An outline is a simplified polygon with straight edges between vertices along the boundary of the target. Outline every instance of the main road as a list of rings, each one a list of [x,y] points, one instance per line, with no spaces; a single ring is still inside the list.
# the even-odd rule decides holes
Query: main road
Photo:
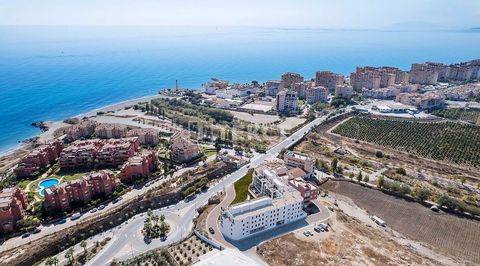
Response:
[[[197,208],[207,203],[208,199],[214,195],[222,191],[228,186],[232,184],[247,173],[248,168],[254,168],[266,160],[277,156],[283,149],[287,149],[297,142],[314,127],[326,120],[326,116],[322,116],[312,121],[270,149],[264,154],[260,154],[252,158],[249,164],[242,167],[233,173],[222,178],[216,185],[211,187],[208,191],[198,195],[196,198],[187,202],[182,201],[174,205],[154,211],[160,214],[164,214],[171,227],[171,231],[168,236],[166,241],[154,240],[148,244],[143,241],[143,237],[141,231],[145,217],[145,215],[141,214],[131,218],[130,220],[115,228],[111,231],[112,239],[104,249],[91,260],[86,265],[107,265],[114,258],[121,260],[127,259],[153,249],[158,248],[183,239],[193,228],[193,220],[197,214]]]

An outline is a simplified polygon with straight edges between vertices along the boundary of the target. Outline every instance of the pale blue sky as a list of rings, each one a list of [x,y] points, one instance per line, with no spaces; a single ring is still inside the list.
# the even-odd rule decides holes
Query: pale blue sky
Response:
[[[307,27],[360,28],[370,28],[385,27],[396,23],[413,22],[422,22],[443,27],[480,27],[480,0],[333,0],[329,1],[323,0],[218,0],[0,0],[0,25],[185,25],[208,26],[262,26]]]

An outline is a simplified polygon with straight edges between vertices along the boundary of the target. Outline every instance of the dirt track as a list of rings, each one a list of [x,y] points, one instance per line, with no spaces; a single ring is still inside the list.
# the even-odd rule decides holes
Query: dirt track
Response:
[[[321,187],[336,193],[349,197],[361,208],[372,214],[377,216],[384,220],[388,226],[409,238],[417,241],[425,243],[441,253],[454,257],[469,260],[476,264],[480,263],[480,222],[474,220],[470,220],[447,214],[437,214],[417,203],[411,202],[388,195],[376,190],[370,189],[348,182],[328,182]]]

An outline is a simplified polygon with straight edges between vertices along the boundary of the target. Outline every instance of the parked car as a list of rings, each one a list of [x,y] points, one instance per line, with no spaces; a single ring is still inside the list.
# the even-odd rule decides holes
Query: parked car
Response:
[[[315,227],[314,230],[315,232],[320,233],[321,231],[319,227]]]
[[[41,229],[39,228],[35,228],[32,232],[33,234],[37,234],[41,232]]]
[[[212,235],[213,234],[215,233],[213,228],[211,227],[209,227],[209,231]]]
[[[311,231],[307,231],[307,234],[310,236],[314,236],[314,235]]]
[[[303,232],[304,236],[308,237],[309,235],[310,234],[306,231]]]
[[[122,201],[122,197],[117,197],[119,198],[115,198],[112,202],[112,204],[115,204],[118,203],[121,199]]]
[[[430,211],[431,210],[435,212],[439,212],[440,211],[438,207],[434,205],[430,207]]]
[[[101,210],[103,210],[105,207],[105,205],[101,205],[96,209]]]
[[[94,213],[97,212],[98,209],[96,208],[94,208],[90,210],[90,213]]]
[[[72,222],[74,220],[80,219],[79,218],[81,217],[81,213],[77,212],[78,213],[74,213],[71,217]]]
[[[57,225],[66,223],[66,219],[61,219],[59,220],[54,224]]]
[[[30,236],[32,234],[29,232],[24,233],[21,237],[23,238],[26,238]]]

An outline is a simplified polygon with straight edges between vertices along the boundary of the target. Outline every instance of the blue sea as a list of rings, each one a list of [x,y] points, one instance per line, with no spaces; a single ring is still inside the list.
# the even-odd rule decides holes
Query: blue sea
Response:
[[[480,31],[430,31],[356,30],[297,29],[285,28],[253,28],[233,27],[229,28],[175,27],[15,27],[0,27],[0,154],[16,147],[20,141],[38,134],[39,130],[31,126],[33,121],[60,120],[117,102],[157,93],[161,88],[174,87],[177,78],[181,87],[197,88],[214,76],[236,82],[265,81],[271,79],[278,79],[283,72],[298,72],[312,79],[316,70],[330,70],[345,74],[353,72],[356,66],[367,65],[379,66],[386,65],[409,69],[412,63],[426,60],[451,63],[480,58]]]

